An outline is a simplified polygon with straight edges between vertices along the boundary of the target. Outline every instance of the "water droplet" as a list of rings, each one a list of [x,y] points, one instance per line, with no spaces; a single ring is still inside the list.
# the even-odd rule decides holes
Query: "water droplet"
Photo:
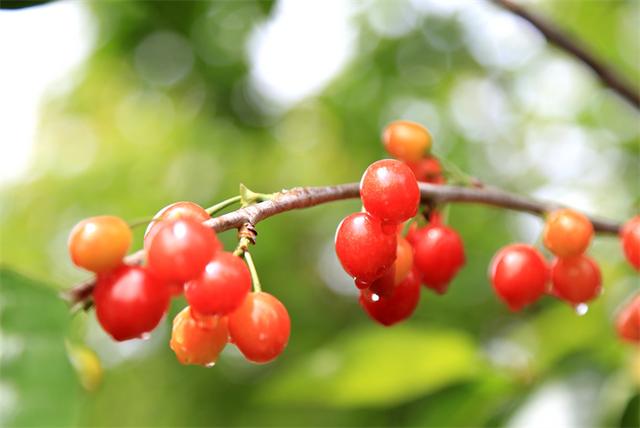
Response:
[[[589,308],[587,304],[583,303],[579,303],[581,304],[576,305],[574,309],[575,309],[576,314],[579,316],[583,316],[586,314],[587,314]]]
[[[148,332],[142,333],[139,337],[140,340],[149,340],[151,336],[152,335]]]
[[[205,364],[206,369],[207,368],[211,368],[215,366],[216,362],[214,362],[216,361]]]
[[[376,302],[380,300],[380,299],[379,295],[378,295],[374,293],[371,296],[371,300],[374,302]]]

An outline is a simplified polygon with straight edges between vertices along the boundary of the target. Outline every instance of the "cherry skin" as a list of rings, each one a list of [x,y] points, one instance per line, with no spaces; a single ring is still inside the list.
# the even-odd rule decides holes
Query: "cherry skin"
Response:
[[[121,265],[132,241],[132,234],[131,230],[125,221],[118,217],[112,216],[99,216],[86,219],[75,225],[69,236],[68,246],[73,263],[80,267],[96,273],[102,273],[107,272]]]
[[[385,296],[391,292],[395,286],[404,280],[408,276],[412,269],[413,265],[413,250],[411,244],[403,237],[398,235],[397,240],[396,259],[390,268],[388,268],[382,276],[370,284],[369,288],[373,292],[381,296]]]
[[[359,303],[371,318],[377,322],[385,326],[390,326],[406,319],[415,311],[420,297],[420,275],[414,268],[406,278],[394,287],[390,292],[385,295],[379,295],[370,289],[366,289],[361,291]]]
[[[174,352],[178,360],[181,364],[188,365],[190,364],[211,367],[215,364],[220,354],[228,342],[229,337],[228,328],[228,321],[226,317],[211,316],[203,320],[199,318],[195,318],[192,313],[191,309],[188,305],[181,312],[177,314],[173,321],[172,333],[170,341],[170,347]]]
[[[585,252],[593,236],[593,227],[589,219],[584,215],[572,209],[560,209],[549,214],[546,220],[543,235],[543,241],[546,247],[558,257],[569,257],[579,255]]]
[[[424,182],[434,184],[444,184],[446,181],[443,175],[443,170],[441,165],[437,158],[433,156],[423,158],[418,162],[406,164],[410,167],[418,182]]]
[[[536,301],[545,293],[549,276],[549,269],[543,256],[534,247],[524,244],[512,244],[501,249],[493,258],[490,269],[490,276],[494,289],[500,298],[514,311],[520,310],[525,306]]]
[[[165,220],[173,220],[181,218],[190,218],[199,222],[203,222],[211,218],[204,208],[197,204],[187,201],[181,201],[169,205],[160,210],[149,224],[144,235],[144,247],[147,248],[150,241],[158,226]]]
[[[627,260],[636,270],[640,271],[640,215],[632,218],[624,225],[621,231],[621,240],[624,253]]]
[[[372,163],[364,173],[360,182],[360,195],[366,211],[386,224],[396,224],[408,220],[416,214],[420,200],[420,193],[415,176],[409,167],[402,162],[391,159],[385,159]]]
[[[218,252],[207,265],[199,277],[186,283],[185,290],[185,296],[193,311],[205,315],[225,315],[237,309],[243,302],[251,288],[251,275],[248,268],[241,258],[228,252]]]
[[[167,310],[170,298],[167,287],[143,267],[122,265],[109,273],[98,276],[97,283],[93,293],[97,319],[105,331],[118,341],[122,341],[140,337],[154,329],[158,324]]]
[[[387,234],[383,230],[380,221],[366,213],[355,213],[346,217],[338,226],[335,238],[335,245],[336,253],[345,271],[351,276],[358,279],[362,283],[370,283],[382,275],[394,262],[396,255],[396,233]]]
[[[430,150],[432,142],[431,136],[426,128],[419,124],[414,122],[397,120],[391,123],[385,128],[382,138],[384,147],[390,155],[400,160],[407,162],[418,162],[424,153]]]
[[[451,281],[465,262],[465,257],[463,243],[460,237],[456,231],[446,226],[437,224],[431,224],[415,232],[413,248],[414,248],[414,263],[422,277],[422,282],[428,287],[440,294],[445,293]]]
[[[584,303],[594,299],[600,294],[601,288],[601,275],[600,270],[596,262],[592,259],[584,255],[567,258],[556,258],[551,265],[551,277],[552,285],[551,294],[573,305]]]
[[[616,329],[620,338],[626,341],[640,343],[640,294],[637,294],[618,314],[616,320]]]
[[[166,282],[183,283],[199,276],[213,256],[221,246],[214,231],[195,220],[187,218],[163,221],[153,235],[147,250],[147,261],[149,269],[158,277]]]
[[[283,352],[288,342],[290,331],[290,319],[286,308],[277,298],[265,292],[256,292],[248,294],[241,306],[235,311],[229,315],[229,329],[231,340],[238,348],[247,360],[257,363],[266,363],[274,359]]]

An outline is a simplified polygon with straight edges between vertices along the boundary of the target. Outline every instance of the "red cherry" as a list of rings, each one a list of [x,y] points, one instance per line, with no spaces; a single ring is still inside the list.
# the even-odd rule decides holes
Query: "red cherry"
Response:
[[[121,341],[140,337],[154,329],[158,324],[168,308],[169,300],[169,293],[167,287],[158,280],[146,269],[142,267],[123,265],[110,273],[99,276],[93,294],[97,318],[104,330],[116,340]]]
[[[237,309],[243,302],[251,288],[251,275],[248,268],[241,258],[228,252],[218,252],[207,265],[199,277],[188,282],[185,287],[185,296],[193,311],[206,315],[225,315]]]
[[[275,297],[265,292],[256,292],[248,294],[241,306],[229,316],[229,330],[232,341],[238,348],[247,360],[258,363],[265,363],[274,359],[282,353],[288,342],[290,331],[290,318],[284,305]]]
[[[544,294],[549,276],[549,269],[543,256],[533,247],[523,244],[512,244],[501,249],[494,257],[491,263],[490,274],[494,289],[498,295],[512,310],[517,311],[526,305],[534,302]]]
[[[391,155],[403,161],[410,162],[418,161],[423,154],[430,150],[432,141],[431,136],[426,128],[419,124],[414,122],[398,120],[391,123],[384,130],[382,139],[386,150]]]
[[[438,159],[433,156],[429,156],[422,159],[417,162],[406,164],[410,167],[418,182],[424,182],[434,184],[444,184],[446,181],[443,175],[443,169]]]
[[[620,234],[624,253],[629,262],[636,270],[640,271],[640,215],[634,217],[627,222],[623,227]]]
[[[640,343],[640,294],[637,294],[618,314],[616,320],[616,328],[620,338],[626,341]]]
[[[416,214],[420,200],[420,193],[416,179],[409,167],[402,162],[391,159],[386,159],[375,162],[369,166],[363,175],[360,184],[360,195],[366,211],[383,222],[395,224],[408,220]]]
[[[214,365],[219,355],[224,348],[228,341],[229,334],[227,317],[219,317],[217,316],[209,317],[205,320],[197,319],[192,316],[191,308],[187,306],[174,318],[170,346],[175,353],[177,358],[181,364],[186,364],[200,365],[210,367]]]
[[[546,247],[558,257],[569,257],[579,255],[585,252],[593,236],[593,227],[589,219],[583,214],[571,209],[561,209],[550,213],[547,217],[543,234],[543,241]]]
[[[417,231],[414,240],[414,262],[422,277],[422,282],[428,287],[442,295],[446,291],[450,282],[465,263],[465,256],[462,240],[456,231],[448,227],[436,224],[427,226]]]
[[[220,248],[220,244],[213,230],[192,219],[185,218],[181,219],[164,221],[159,225],[150,242],[147,251],[147,260],[149,269],[158,277],[168,282],[183,283],[199,276],[216,251]]]
[[[383,275],[368,286],[371,291],[381,296],[389,294],[393,288],[407,277],[412,269],[413,265],[413,249],[406,239],[398,234],[397,241],[396,259],[391,267],[387,269]],[[355,284],[358,285],[357,279]],[[360,288],[367,288],[365,287],[357,287]]]
[[[552,294],[574,305],[576,305],[587,302],[595,298],[599,295],[601,288],[601,277],[600,270],[595,261],[584,255],[568,258],[556,258],[552,263],[551,269],[552,289]]]
[[[343,267],[347,273],[362,283],[370,283],[382,275],[387,268],[394,262],[396,255],[396,233],[387,234],[383,231],[380,221],[366,213],[355,213],[346,217],[338,226],[335,238],[336,253]]]
[[[360,296],[360,304],[371,318],[382,325],[389,326],[406,319],[412,314],[417,306],[420,295],[420,274],[414,269],[409,273],[405,279],[394,287],[391,292],[385,295],[379,295],[370,289],[362,290]]]

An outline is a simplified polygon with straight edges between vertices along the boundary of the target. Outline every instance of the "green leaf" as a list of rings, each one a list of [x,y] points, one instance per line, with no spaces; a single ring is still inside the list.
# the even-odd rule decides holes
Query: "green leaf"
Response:
[[[326,347],[320,348],[299,363],[286,368],[260,391],[258,397],[269,402],[316,404],[339,407],[386,406],[397,404],[434,391],[446,386],[473,378],[478,373],[479,361],[474,344],[464,335],[458,332],[425,330],[407,326],[399,326],[390,328],[372,327],[357,329],[342,335]]]
[[[64,337],[69,321],[69,315],[65,305],[51,288],[4,268],[0,268],[0,395],[2,402],[0,408],[0,426],[33,426],[45,423],[50,426],[62,426],[70,423],[74,414],[78,385],[65,350]]]

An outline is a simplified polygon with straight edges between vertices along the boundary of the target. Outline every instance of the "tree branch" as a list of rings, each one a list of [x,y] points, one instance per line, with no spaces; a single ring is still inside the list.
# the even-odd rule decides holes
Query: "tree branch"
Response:
[[[534,14],[533,14],[511,0],[492,0],[497,4],[526,20],[539,30],[549,42],[564,50],[581,61],[595,72],[599,77],[603,84],[612,89],[636,107],[640,109],[640,91],[619,75],[608,65],[599,59],[582,44],[570,37],[553,24]]]
[[[359,197],[359,182],[333,186],[315,187],[300,187],[280,192],[273,199],[248,206],[208,220],[203,223],[218,232],[242,228],[245,224],[255,225],[259,222],[275,215],[289,211],[307,208],[334,201]],[[438,204],[457,202],[462,203],[475,203],[530,213],[540,216],[563,206],[559,204],[541,201],[503,191],[492,187],[465,187],[419,183],[422,201]],[[61,297],[73,307],[87,308],[96,280],[92,278],[61,293]],[[619,234],[620,225],[611,221],[590,217],[595,231],[607,234]],[[142,250],[125,257],[125,263],[133,265],[142,263],[144,255]]]

